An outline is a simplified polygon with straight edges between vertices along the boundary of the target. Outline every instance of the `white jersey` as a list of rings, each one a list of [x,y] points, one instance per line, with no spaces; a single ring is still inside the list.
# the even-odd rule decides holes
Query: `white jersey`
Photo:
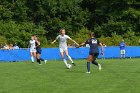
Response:
[[[61,36],[63,35],[58,35],[56,38],[56,40],[59,40],[59,48],[67,48],[67,39],[69,39],[71,38],[67,35]]]
[[[29,44],[30,42],[30,49],[35,49],[36,45],[35,47],[35,40],[30,40]]]

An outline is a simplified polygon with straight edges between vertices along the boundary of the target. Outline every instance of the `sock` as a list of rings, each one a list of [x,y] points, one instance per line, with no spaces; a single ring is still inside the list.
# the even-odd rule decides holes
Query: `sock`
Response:
[[[34,58],[35,57],[31,56],[31,61],[34,62]]]
[[[37,61],[40,65],[41,63],[40,59],[37,59]]]
[[[39,59],[42,61],[44,61],[44,59],[42,58]]]
[[[125,58],[125,54],[123,54],[123,58]]]
[[[89,73],[90,71],[90,62],[87,62],[87,69]]]
[[[74,63],[71,57],[69,55],[67,56],[69,60],[73,63]]]
[[[67,67],[67,63],[66,59],[63,59],[64,62]]]
[[[92,64],[95,64],[97,67],[98,65],[97,61],[92,61]]]

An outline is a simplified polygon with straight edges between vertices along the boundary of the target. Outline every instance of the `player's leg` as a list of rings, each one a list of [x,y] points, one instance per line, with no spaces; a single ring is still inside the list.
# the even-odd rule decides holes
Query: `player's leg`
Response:
[[[40,47],[38,50],[37,48],[37,54],[40,54],[41,56],[42,50]],[[44,60],[44,59],[40,57],[40,61],[44,61],[45,65],[47,61],[48,60]]]
[[[125,58],[125,50],[123,50],[123,53],[122,57]]]
[[[87,73],[90,73],[90,62],[92,62],[93,58],[93,56],[91,55],[89,55],[87,61]]]
[[[36,55],[37,61],[41,66],[40,54],[38,52]]]
[[[30,52],[31,59],[32,63],[34,63],[34,59],[33,52]]]
[[[64,57],[64,53],[63,49],[60,48],[60,52],[62,59],[66,66],[67,68],[68,65],[66,59]]]
[[[68,50],[65,50],[66,55],[70,61],[71,61],[74,66],[75,66],[75,64],[72,59],[69,55]]]
[[[98,66],[99,70],[101,70],[101,66],[96,60],[99,54],[98,53],[94,53],[96,54],[93,54],[93,58],[92,63],[93,64],[97,66]]]
[[[120,59],[122,59],[123,55],[122,50],[120,50]]]

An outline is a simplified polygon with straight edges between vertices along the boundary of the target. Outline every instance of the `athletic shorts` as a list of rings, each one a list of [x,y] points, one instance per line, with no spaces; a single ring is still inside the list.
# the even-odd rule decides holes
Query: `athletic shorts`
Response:
[[[41,48],[37,48],[36,50],[36,54],[41,54],[42,51]]]
[[[120,50],[120,54],[125,54],[125,50]]]
[[[36,49],[30,48],[30,52],[36,52]]]
[[[89,55],[93,55],[92,56],[97,58],[99,54],[100,53],[89,53]]]
[[[59,48],[60,52],[64,52],[69,49],[66,48],[68,47],[61,48],[62,47]]]

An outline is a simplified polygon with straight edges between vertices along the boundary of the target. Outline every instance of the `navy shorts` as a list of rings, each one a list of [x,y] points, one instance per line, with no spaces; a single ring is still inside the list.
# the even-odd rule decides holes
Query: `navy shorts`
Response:
[[[89,52],[89,55],[93,55],[92,56],[97,58],[99,55],[99,53],[93,53]]]
[[[41,48],[37,48],[36,50],[36,54],[41,54],[42,51]]]

